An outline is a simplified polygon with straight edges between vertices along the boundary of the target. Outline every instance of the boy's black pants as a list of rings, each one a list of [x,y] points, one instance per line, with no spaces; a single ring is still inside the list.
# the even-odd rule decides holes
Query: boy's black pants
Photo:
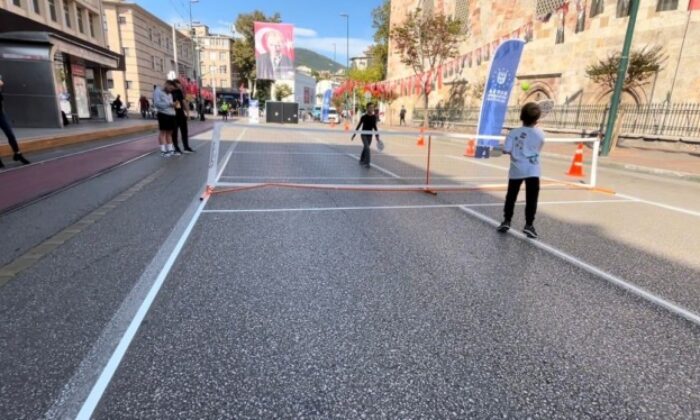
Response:
[[[537,209],[538,198],[540,187],[540,181],[539,177],[529,177],[531,178],[519,179],[509,179],[508,188],[504,209],[504,220],[510,222],[513,216],[515,204],[522,182],[525,181],[526,187],[526,205],[525,209],[526,225],[533,225]]]
[[[362,134],[361,137],[363,144],[363,148],[360,159],[360,163],[368,165],[370,164],[371,156],[370,148],[372,141],[372,135],[366,135]]]
[[[178,132],[179,130],[182,136],[182,141],[184,150],[189,150],[190,148],[188,136],[188,126],[187,117],[185,113],[177,109],[176,114],[176,119],[177,125],[175,129],[172,134],[172,141],[175,150],[181,151],[178,144]]]

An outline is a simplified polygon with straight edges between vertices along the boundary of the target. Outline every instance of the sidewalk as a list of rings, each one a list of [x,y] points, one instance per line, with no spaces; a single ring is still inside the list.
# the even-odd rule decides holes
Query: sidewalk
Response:
[[[686,150],[654,149],[639,147],[634,142],[625,142],[629,145],[618,146],[609,156],[600,157],[599,163],[601,167],[605,167],[693,181],[700,182],[700,147],[696,150],[686,145]],[[546,147],[544,156],[557,159],[572,160],[576,145],[551,144]],[[403,131],[419,131],[414,127],[401,127],[384,125],[385,129]],[[551,137],[576,137],[571,134],[555,133],[546,133]],[[583,157],[586,162],[590,162],[590,148],[585,148]],[[464,129],[454,133],[469,134]],[[437,128],[430,131],[442,131]]]
[[[34,162],[30,165],[13,167],[0,172],[0,213],[10,210],[93,176],[97,175],[123,164],[159,151],[156,132],[151,135],[147,135],[134,139],[66,155],[41,161]],[[193,122],[190,126],[190,136],[194,137],[213,128],[213,122],[210,120],[205,122]],[[129,124],[122,128],[134,127],[139,125]]]
[[[153,119],[145,120],[140,118],[119,119],[110,123],[102,121],[86,121],[79,124],[72,124],[62,128],[18,128],[14,129],[22,153],[29,153],[79,143],[100,140],[132,134],[155,132],[158,123]],[[0,139],[0,157],[12,156],[12,152],[3,135]]]

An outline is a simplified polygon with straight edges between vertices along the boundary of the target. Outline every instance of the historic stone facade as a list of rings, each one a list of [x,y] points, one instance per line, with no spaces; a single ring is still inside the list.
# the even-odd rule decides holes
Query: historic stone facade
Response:
[[[552,99],[557,104],[597,104],[609,101],[610,91],[589,81],[585,71],[587,66],[613,52],[621,50],[629,18],[625,17],[630,0],[569,0],[566,7],[544,20],[536,16],[537,0],[391,0],[391,24],[395,25],[401,22],[408,11],[417,8],[454,16],[463,21],[464,40],[460,47],[460,58],[442,68],[443,86],[431,95],[431,107],[455,98],[464,98],[467,105],[480,103],[478,85],[485,80],[494,49],[502,40],[515,37],[528,39],[518,75],[518,81],[511,97],[511,104],[515,105],[531,100]],[[642,103],[661,102],[670,97],[673,102],[700,102],[700,36],[700,10],[689,12],[689,4],[697,8],[695,0],[642,0],[634,37],[633,49],[657,45],[662,45],[667,58],[661,71],[644,86],[625,93],[623,101]],[[387,80],[397,82],[413,75],[412,70],[403,65],[395,49],[390,45]],[[397,110],[402,104],[409,108],[422,107],[422,101],[417,94],[406,95],[405,90],[391,108]]]

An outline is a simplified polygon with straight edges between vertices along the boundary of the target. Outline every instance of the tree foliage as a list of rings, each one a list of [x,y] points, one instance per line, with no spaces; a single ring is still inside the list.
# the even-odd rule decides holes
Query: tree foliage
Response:
[[[281,101],[285,98],[293,94],[292,88],[289,85],[285,83],[279,83],[275,85],[274,97],[275,96],[275,101]]]
[[[647,47],[641,49],[632,51],[630,55],[630,59],[627,73],[624,82],[623,89],[626,90],[636,87],[642,86],[647,83],[653,74],[661,70],[663,65],[667,58],[664,53],[662,46]],[[595,83],[610,89],[614,88],[621,59],[620,53],[616,52],[601,60],[587,67],[586,72],[589,78]]]
[[[390,32],[391,39],[401,58],[402,63],[412,69],[416,75],[422,78],[421,82],[423,86],[422,93],[424,97],[424,109],[428,108],[431,81],[428,76],[430,71],[438,69],[448,60],[458,55],[458,45],[462,39],[461,30],[462,21],[440,14],[432,14],[422,13],[421,9],[417,9],[407,14],[405,19],[400,25],[396,25]],[[424,124],[427,124],[427,113],[425,113]]]
[[[239,14],[235,22],[235,28],[237,33],[241,35],[241,38],[234,42],[233,49],[233,62],[244,82],[254,82],[256,73],[255,53],[254,22],[272,22],[277,23],[281,22],[281,16],[278,12],[270,16],[265,15],[262,11],[256,10],[247,14]]]
[[[388,56],[388,44],[390,37],[390,19],[391,5],[390,0],[384,0],[383,3],[372,11],[373,25],[372,25],[375,30],[374,37],[374,44],[369,49],[369,54],[372,58],[373,67],[377,68],[381,76],[381,81],[386,77]]]

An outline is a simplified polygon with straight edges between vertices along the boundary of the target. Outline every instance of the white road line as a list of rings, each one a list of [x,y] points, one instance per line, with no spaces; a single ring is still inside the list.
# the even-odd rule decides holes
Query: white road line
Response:
[[[111,381],[123,358],[169,273],[172,268],[209,200],[207,195],[200,203],[157,276],[153,284],[149,290],[104,368],[98,378],[76,416],[77,420],[90,420],[106,389]],[[219,175],[228,162],[238,142],[235,142],[228,150]],[[245,132],[244,130],[238,138],[242,137]]]
[[[400,176],[378,165],[374,164],[370,164],[372,168],[373,168],[392,177],[397,179],[401,178]],[[313,140],[320,144],[324,145],[328,147],[332,147],[332,144],[328,143],[316,138],[312,137],[309,137]],[[346,153],[344,154],[354,160],[358,159],[356,158],[358,157],[350,153]]]
[[[649,200],[644,199],[637,197],[625,194],[617,193],[616,195],[620,197],[625,198],[637,202],[665,209],[678,212],[697,217],[700,217],[700,212],[666,204]]]
[[[653,304],[661,307],[697,325],[700,325],[700,315],[682,307],[675,303],[658,296],[623,279],[594,266],[574,256],[556,248],[539,240],[530,240],[523,234],[512,229],[510,229],[509,234],[526,241],[530,244],[590,273],[607,281]],[[494,219],[463,205],[461,209],[465,212],[495,227],[499,226],[499,222]]]
[[[233,176],[228,176],[224,175],[219,178],[224,179],[243,179],[266,180],[347,180],[366,180],[370,179],[375,180],[386,180],[387,176],[347,177],[317,176]],[[495,180],[502,181],[502,177],[463,177],[444,175],[440,175],[438,176],[431,176],[431,179],[442,179],[466,181],[473,180]],[[424,180],[425,176],[420,177],[402,177],[399,179],[414,180]]]
[[[389,210],[422,209],[437,209],[450,208],[473,207],[503,207],[503,202],[496,203],[482,203],[460,204],[422,205],[371,206],[330,207],[290,208],[252,209],[218,209],[204,210],[203,213],[208,214],[215,214],[256,213],[296,212],[313,212],[336,211]],[[538,205],[566,205],[579,204],[624,203],[632,203],[635,201],[627,200],[585,200],[581,201],[543,201],[538,203]],[[515,204],[520,206],[525,204],[525,202],[518,202]]]
[[[343,156],[346,154],[342,152],[281,152],[253,151],[240,151],[236,154],[258,155],[262,155],[266,156],[273,155],[278,155],[282,156],[289,155],[305,155],[334,156]],[[414,157],[425,158],[425,155],[415,154],[391,154],[392,157]],[[450,155],[436,155],[433,157],[446,157]]]

